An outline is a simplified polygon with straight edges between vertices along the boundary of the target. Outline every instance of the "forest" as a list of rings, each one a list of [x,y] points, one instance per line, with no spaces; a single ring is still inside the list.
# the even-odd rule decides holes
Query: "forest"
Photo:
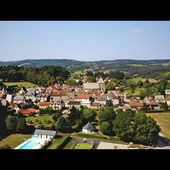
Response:
[[[65,68],[58,66],[44,66],[39,68],[31,67],[27,67],[9,66],[1,66],[0,69],[0,80],[4,82],[14,82],[27,81],[36,84],[44,86],[48,86],[56,82],[60,83],[67,79],[70,75],[70,74]]]

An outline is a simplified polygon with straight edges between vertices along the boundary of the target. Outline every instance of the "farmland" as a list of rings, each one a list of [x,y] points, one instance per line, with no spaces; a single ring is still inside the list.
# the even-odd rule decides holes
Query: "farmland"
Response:
[[[5,82],[3,83],[7,86],[11,86],[16,85],[20,87],[30,88],[35,86],[37,85],[29,82]]]
[[[147,113],[147,115],[152,117],[157,123],[160,127],[161,128],[161,132],[167,137],[170,139],[170,113],[153,113],[155,114],[151,113]]]

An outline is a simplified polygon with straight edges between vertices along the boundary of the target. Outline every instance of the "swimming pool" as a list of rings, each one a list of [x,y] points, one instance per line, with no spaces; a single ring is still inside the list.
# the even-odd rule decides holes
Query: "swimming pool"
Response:
[[[16,149],[41,149],[42,147],[45,143],[45,141],[41,139],[31,138],[29,139],[15,148]]]
[[[39,145],[39,142],[35,140],[31,140],[33,139],[29,140],[21,146],[20,145],[19,149],[32,149],[36,148],[37,145]]]

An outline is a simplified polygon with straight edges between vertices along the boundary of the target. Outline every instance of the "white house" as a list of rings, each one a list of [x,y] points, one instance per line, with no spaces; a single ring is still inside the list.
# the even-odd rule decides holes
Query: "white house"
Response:
[[[57,132],[56,131],[48,130],[44,130],[36,129],[34,133],[34,137],[45,139],[52,139],[56,136]]]
[[[165,92],[166,95],[170,95],[170,89],[166,89]]]
[[[95,128],[94,128],[90,122],[89,122],[82,128],[82,132],[87,133],[94,133]]]

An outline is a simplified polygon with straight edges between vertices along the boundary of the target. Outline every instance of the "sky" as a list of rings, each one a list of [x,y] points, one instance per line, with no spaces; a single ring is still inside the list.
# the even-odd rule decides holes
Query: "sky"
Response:
[[[0,21],[0,61],[10,61],[28,59],[73,59],[83,61],[110,60],[121,59],[136,59],[140,60],[157,59],[170,59],[170,21]]]

